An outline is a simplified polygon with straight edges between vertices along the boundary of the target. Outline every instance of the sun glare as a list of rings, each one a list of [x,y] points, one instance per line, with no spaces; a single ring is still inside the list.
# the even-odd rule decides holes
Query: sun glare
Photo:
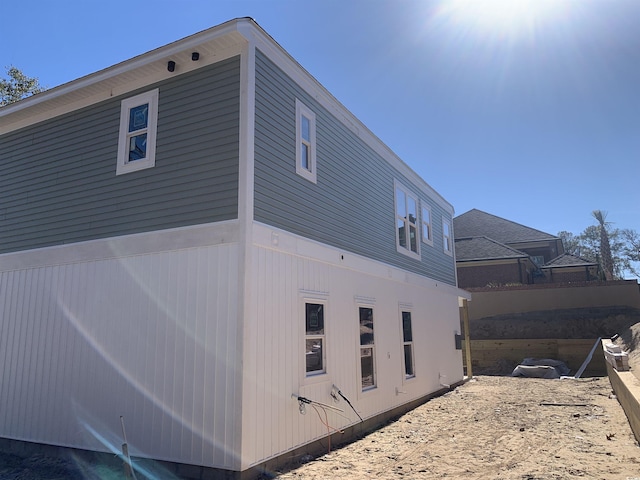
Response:
[[[462,27],[478,31],[478,33],[490,34],[509,35],[524,31],[535,29],[536,25],[549,20],[563,9],[563,2],[559,0],[450,0],[444,3],[444,10],[448,16]]]

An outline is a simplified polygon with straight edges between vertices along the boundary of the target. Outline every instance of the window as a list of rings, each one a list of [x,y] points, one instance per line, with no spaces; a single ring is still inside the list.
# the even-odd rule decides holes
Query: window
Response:
[[[361,387],[363,391],[371,389],[376,387],[375,368],[374,322],[373,319],[373,309],[368,307],[359,307],[360,344]]]
[[[305,349],[306,375],[309,376],[320,374],[326,372],[325,347],[324,305],[315,303],[305,303]]]
[[[417,201],[415,197],[410,194],[400,185],[396,184],[395,192],[396,214],[396,229],[397,251],[419,258],[418,241],[417,214]]]
[[[412,336],[412,331],[411,312],[403,311],[401,312],[402,322],[403,344],[404,356],[404,363],[405,379],[412,378],[415,376],[413,341]]]
[[[300,175],[313,183],[317,183],[316,160],[316,118],[314,113],[307,107],[298,100],[296,100],[296,173]]]
[[[422,242],[432,245],[433,243],[432,230],[432,226],[431,211],[430,207],[424,206],[422,208]]]
[[[451,229],[451,225],[449,221],[443,219],[443,246],[445,253],[450,254],[448,255],[453,255],[453,249]]]
[[[539,267],[543,266],[545,262],[544,257],[545,256],[537,255],[535,256],[530,256],[531,259],[535,265]]]
[[[121,101],[121,109],[118,152],[116,174],[119,175],[155,166],[156,133],[159,91],[156,89]]]

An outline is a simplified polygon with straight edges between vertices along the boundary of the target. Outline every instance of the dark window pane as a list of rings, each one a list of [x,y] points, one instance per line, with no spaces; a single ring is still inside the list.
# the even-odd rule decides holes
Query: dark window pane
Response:
[[[405,372],[407,377],[414,375],[413,358],[412,351],[412,345],[404,345]]]
[[[410,237],[411,247],[411,251],[418,253],[417,252],[417,232],[416,228],[412,225],[409,227]]]
[[[306,335],[324,335],[324,327],[323,304],[316,304],[306,303]]]
[[[310,147],[302,141],[301,146],[301,166],[306,170],[307,170],[311,171],[310,164]]]
[[[148,104],[144,104],[133,108],[130,111],[129,128],[128,132],[133,132],[139,130],[147,128],[148,122]]]
[[[373,310],[370,308],[365,308],[361,307],[359,310],[360,316],[360,345],[374,345],[374,333],[373,314]]]
[[[373,349],[371,348],[365,348],[361,350],[361,369],[362,385],[362,389],[364,389],[375,386],[374,366]]]
[[[411,342],[412,340],[411,312],[402,312],[403,332],[403,342]]]
[[[399,242],[400,246],[405,248],[407,247],[406,242],[405,226],[405,222],[403,220],[399,219],[398,219],[397,223],[398,233]]]
[[[324,370],[323,363],[323,340],[319,338],[320,339],[306,339],[306,373],[315,372],[320,372]]]
[[[130,138],[129,156],[128,161],[133,161],[142,159],[146,158],[147,142],[147,133],[141,135],[137,135]]]

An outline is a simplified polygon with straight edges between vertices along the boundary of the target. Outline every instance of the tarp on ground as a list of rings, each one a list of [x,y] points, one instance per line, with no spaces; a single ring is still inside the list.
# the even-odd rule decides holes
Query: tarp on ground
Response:
[[[570,370],[569,369],[564,362],[553,359],[544,359],[526,358],[512,371],[512,376],[517,377],[517,376],[537,378],[553,379],[568,375]]]

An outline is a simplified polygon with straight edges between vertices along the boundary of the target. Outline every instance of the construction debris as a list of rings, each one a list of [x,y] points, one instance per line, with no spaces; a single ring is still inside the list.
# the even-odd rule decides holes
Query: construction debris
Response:
[[[629,363],[629,357],[628,353],[623,351],[621,347],[612,343],[604,343],[604,352],[605,360],[614,368],[618,371],[626,371],[630,370]]]

